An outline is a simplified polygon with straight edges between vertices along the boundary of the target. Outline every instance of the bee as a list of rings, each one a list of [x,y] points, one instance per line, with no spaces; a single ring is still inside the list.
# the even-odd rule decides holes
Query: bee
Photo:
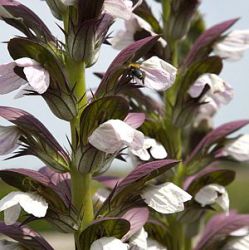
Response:
[[[135,63],[131,63],[130,65],[129,63],[129,68],[130,72],[129,75],[135,82],[135,78],[136,78],[142,81],[143,85],[144,84],[145,74],[140,68],[140,64]]]

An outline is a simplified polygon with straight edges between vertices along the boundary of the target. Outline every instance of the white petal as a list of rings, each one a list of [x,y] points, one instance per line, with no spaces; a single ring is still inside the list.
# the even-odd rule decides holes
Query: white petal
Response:
[[[214,53],[223,58],[234,61],[238,60],[242,57],[244,52],[248,49],[249,49],[249,30],[235,30],[229,34],[221,41],[215,44],[214,49]]]
[[[13,91],[17,89],[21,86],[26,83],[26,81],[20,77],[14,72],[14,68],[17,66],[15,62],[13,62],[9,63],[0,65],[0,94],[6,94]]]
[[[129,249],[129,245],[124,243],[120,240],[116,238],[112,237],[105,237],[98,239],[93,242],[90,248],[90,250],[127,250]]]
[[[0,212],[4,210],[9,208],[18,204],[21,196],[22,196],[23,192],[17,191],[16,192],[12,192],[8,194],[3,198],[0,201]]]
[[[224,211],[228,212],[229,208],[229,198],[226,190],[223,186],[216,184],[210,184],[205,186],[198,191],[195,196],[195,200],[203,206],[210,205],[217,203]]]
[[[132,245],[138,247],[139,250],[147,250],[147,243],[148,233],[144,230],[143,226],[139,231],[132,236],[129,241],[130,245]]]
[[[94,130],[92,134],[88,139],[90,144],[91,144],[98,149],[104,152],[109,153],[114,153],[118,151],[124,146],[129,146],[133,149],[138,150],[136,149],[142,148],[144,136],[141,132],[134,129],[121,120],[114,120],[112,119],[102,124],[96,129]]]
[[[248,250],[249,248],[249,235],[247,235],[247,236],[235,238],[234,240],[230,240],[223,248],[222,250]]]
[[[129,30],[124,30],[126,31],[120,31],[116,33],[114,37],[108,39],[109,42],[111,43],[112,47],[118,50],[121,50],[126,47],[133,43],[135,41],[133,35],[135,34]]]
[[[145,86],[156,90],[161,91],[165,90],[172,86],[175,80],[177,71],[175,67],[155,56],[154,56],[149,59],[145,61],[141,64],[141,68],[145,73],[144,84]],[[139,83],[142,84],[142,82]]]
[[[15,62],[17,66],[25,68],[26,67],[35,66],[39,66],[40,64],[36,61],[32,59],[27,57],[25,57],[15,60]]]
[[[167,153],[165,149],[161,144],[157,143],[156,144],[156,145],[152,147],[151,146],[150,152],[153,158],[156,159],[163,159],[167,157]]]
[[[48,204],[40,195],[33,193],[23,193],[19,201],[20,206],[28,213],[33,215],[36,217],[40,218],[45,216],[48,208]]]
[[[241,162],[245,161],[249,161],[249,134],[246,134],[239,137],[239,138],[225,146],[225,147],[223,150],[223,154],[225,155],[229,155],[238,161],[242,161]]]
[[[239,237],[248,235],[249,233],[249,229],[246,225],[246,227],[243,227],[236,230],[229,234],[231,236],[235,236]]]
[[[6,225],[11,225],[16,223],[19,217],[21,210],[21,208],[19,204],[18,204],[16,205],[15,205],[4,210],[4,221]]]
[[[131,150],[132,154],[133,154],[140,158],[140,160],[145,161],[147,161],[151,158],[149,153],[148,150],[143,148],[144,149],[135,150]]]
[[[109,14],[115,18],[119,18],[127,20],[129,20],[131,17],[133,9],[132,6],[132,1],[128,0],[105,0],[104,3],[104,11]]]
[[[161,244],[154,240],[150,239],[149,238],[147,242],[148,246],[147,250],[167,250],[167,248],[161,245]]]
[[[17,128],[16,126],[11,126],[3,127],[5,126],[0,126],[0,155],[4,155],[12,152],[19,146],[18,143],[18,141],[20,137],[20,132]]]
[[[50,81],[49,72],[40,66],[30,66],[24,68],[24,73],[29,83],[33,88],[34,90],[40,94],[43,94],[48,89]]]
[[[165,214],[169,214],[179,212],[184,210],[184,205],[183,203],[191,199],[193,197],[177,186],[172,183],[168,182],[157,186],[151,186],[145,189],[141,195],[142,197],[148,205],[158,212]]]

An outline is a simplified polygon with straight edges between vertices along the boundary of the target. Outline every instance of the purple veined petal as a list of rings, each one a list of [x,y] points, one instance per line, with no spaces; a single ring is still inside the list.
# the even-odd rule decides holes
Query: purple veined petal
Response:
[[[21,135],[20,131],[19,130],[16,126],[11,126],[3,127],[5,126],[0,126],[0,155],[4,155],[12,152],[19,146],[18,142]]]
[[[14,68],[16,67],[16,63],[15,62],[11,62],[9,63],[8,63],[0,65],[0,94],[6,94],[11,92],[19,88],[24,84],[28,82],[26,81],[20,77],[14,72]]]
[[[212,245],[216,242],[222,240],[224,240],[225,237],[229,237],[230,233],[231,233],[239,229],[249,225],[249,216],[247,215],[242,214],[238,214],[234,212],[230,212],[229,215],[224,214],[220,214],[212,217],[207,224],[200,239],[199,240],[194,250],[201,250],[208,247],[211,249]]]
[[[54,250],[42,236],[29,228],[25,226],[23,226],[19,223],[14,224],[16,225],[6,225],[2,222],[0,222],[0,234],[6,235],[7,236],[19,242],[25,246],[31,248],[31,249],[50,250]]]
[[[205,148],[206,148],[219,140],[225,137],[241,128],[245,126],[249,123],[249,120],[237,120],[239,121],[235,121],[224,124],[218,127],[206,135],[195,148],[192,152],[190,156],[187,160],[188,161],[194,157],[197,153]]]
[[[98,181],[108,188],[111,189],[113,189],[121,179],[119,177],[111,176],[97,176],[93,178]]]
[[[23,70],[28,82],[32,87],[34,90],[40,94],[43,94],[48,89],[50,81],[50,77],[48,71],[43,68],[40,66],[27,66],[29,67],[25,67],[24,70]]]
[[[147,221],[149,217],[149,210],[145,207],[140,207],[138,208],[133,208],[127,211],[122,217],[130,222],[130,228],[129,232],[125,235],[123,236],[122,240],[125,241],[140,230],[141,230]]]
[[[124,120],[124,122],[130,126],[135,129],[139,128],[144,122],[145,120],[145,114],[143,113],[129,113]]]

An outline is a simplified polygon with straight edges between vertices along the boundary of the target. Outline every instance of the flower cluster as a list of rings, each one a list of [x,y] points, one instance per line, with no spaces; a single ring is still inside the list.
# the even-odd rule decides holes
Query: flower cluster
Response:
[[[226,188],[235,178],[235,170],[226,169],[226,163],[235,166],[242,162],[245,166],[249,161],[249,135],[231,136],[235,132],[247,125],[249,120],[240,120],[213,127],[212,119],[222,106],[228,104],[233,99],[233,88],[219,76],[223,67],[222,60],[238,60],[249,47],[249,30],[226,31],[238,20],[229,20],[207,29],[202,25],[204,21],[198,10],[199,0],[186,0],[156,1],[162,5],[162,18],[158,20],[145,0],[45,0],[65,37],[63,41],[57,39],[42,20],[28,8],[15,0],[0,1],[0,19],[19,30],[24,35],[8,40],[8,50],[13,61],[0,65],[0,95],[19,90],[16,97],[28,98],[32,95],[45,100],[51,111],[56,117],[70,124],[71,134],[68,148],[64,148],[41,122],[26,111],[16,108],[0,106],[0,117],[10,122],[10,126],[0,126],[0,155],[13,154],[9,158],[33,155],[46,165],[38,170],[22,169],[0,169],[0,179],[16,189],[0,200],[0,212],[4,211],[4,221],[0,223],[0,234],[7,236],[8,240],[0,240],[0,249],[41,249],[52,250],[53,248],[42,236],[31,229],[33,220],[44,220],[65,233],[73,233],[76,250],[184,250],[249,249],[249,214],[242,215],[230,210],[229,194]],[[94,91],[87,84],[84,71],[96,63],[102,43],[120,51],[103,74],[97,73],[100,83]],[[119,170],[119,161],[124,161],[132,167],[129,173],[112,176],[110,166],[115,164]],[[113,32],[111,26],[118,18],[124,21],[124,30]]]

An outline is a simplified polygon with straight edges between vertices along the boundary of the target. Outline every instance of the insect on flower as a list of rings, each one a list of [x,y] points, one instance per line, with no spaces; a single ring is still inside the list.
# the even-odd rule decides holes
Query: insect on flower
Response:
[[[142,81],[143,85],[144,84],[145,74],[145,72],[141,70],[141,68],[140,64],[136,63],[133,63],[129,64],[129,77],[131,77],[131,78],[135,83],[136,81],[135,77],[136,78]]]

